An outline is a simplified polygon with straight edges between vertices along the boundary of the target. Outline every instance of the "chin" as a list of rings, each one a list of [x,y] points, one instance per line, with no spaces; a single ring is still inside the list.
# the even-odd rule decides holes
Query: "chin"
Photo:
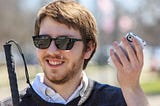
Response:
[[[50,81],[49,82],[56,84],[63,84],[67,82],[68,80],[69,82],[69,78],[66,76],[61,76],[55,75],[57,76],[53,75],[52,76],[50,75],[46,78]]]

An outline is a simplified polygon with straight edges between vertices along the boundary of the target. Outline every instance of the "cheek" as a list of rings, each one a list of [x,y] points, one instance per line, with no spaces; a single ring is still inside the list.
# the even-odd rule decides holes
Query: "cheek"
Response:
[[[71,52],[73,52],[76,56],[74,57],[79,57],[83,55],[84,53],[84,47],[82,43],[78,43],[74,46],[76,47],[72,49]],[[82,57],[82,59],[83,59],[83,58]]]
[[[84,54],[83,47],[79,46],[78,47],[74,47],[74,48],[70,50],[65,52],[65,56],[69,59],[72,60],[70,59],[74,60],[78,60],[80,57],[83,61],[84,57]]]

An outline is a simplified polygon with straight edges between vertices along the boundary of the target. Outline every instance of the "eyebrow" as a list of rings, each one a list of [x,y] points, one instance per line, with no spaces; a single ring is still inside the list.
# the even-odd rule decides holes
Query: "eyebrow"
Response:
[[[71,35],[71,34],[58,34],[53,37],[50,34],[39,34],[39,35],[47,35],[50,36],[51,38],[55,38],[59,36],[68,36],[69,38],[77,38],[77,39],[82,39],[80,35],[80,38],[78,37],[78,35]],[[77,36],[77,37],[76,37]],[[78,37],[78,38],[77,37]]]
[[[73,38],[82,39],[81,35],[80,37],[77,35],[65,34],[58,34],[60,35],[56,35],[56,37],[61,36],[68,36],[69,38]]]

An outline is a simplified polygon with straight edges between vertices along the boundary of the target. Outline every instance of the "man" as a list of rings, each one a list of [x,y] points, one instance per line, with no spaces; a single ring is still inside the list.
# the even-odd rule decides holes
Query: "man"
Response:
[[[42,67],[44,73],[37,74],[33,82],[31,87],[27,89],[25,94],[21,97],[20,106],[127,106],[147,106],[148,104],[147,100],[140,86],[139,81],[140,74],[143,66],[143,54],[142,49],[139,43],[134,38],[133,41],[135,50],[130,46],[125,38],[122,38],[122,40],[124,47],[127,51],[129,58],[126,57],[122,50],[116,41],[113,45],[116,52],[111,48],[110,54],[113,61],[116,67],[117,71],[117,76],[121,89],[116,87],[111,86],[106,84],[101,84],[88,78],[83,70],[86,68],[89,61],[95,53],[97,45],[97,32],[95,19],[89,11],[78,3],[74,1],[66,0],[58,0],[50,3],[40,9],[37,16],[35,24],[35,36],[33,36],[34,45],[36,46],[37,50],[37,55],[39,62]]]

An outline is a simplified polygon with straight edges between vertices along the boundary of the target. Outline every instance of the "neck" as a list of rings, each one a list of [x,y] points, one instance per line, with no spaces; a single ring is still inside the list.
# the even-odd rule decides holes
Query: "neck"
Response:
[[[78,74],[71,79],[66,82],[62,84],[60,84],[54,83],[50,81],[45,77],[44,78],[44,83],[48,86],[50,87],[58,93],[66,100],[68,100],[68,99],[77,88],[80,84],[82,79],[82,73],[81,73],[79,74]]]

